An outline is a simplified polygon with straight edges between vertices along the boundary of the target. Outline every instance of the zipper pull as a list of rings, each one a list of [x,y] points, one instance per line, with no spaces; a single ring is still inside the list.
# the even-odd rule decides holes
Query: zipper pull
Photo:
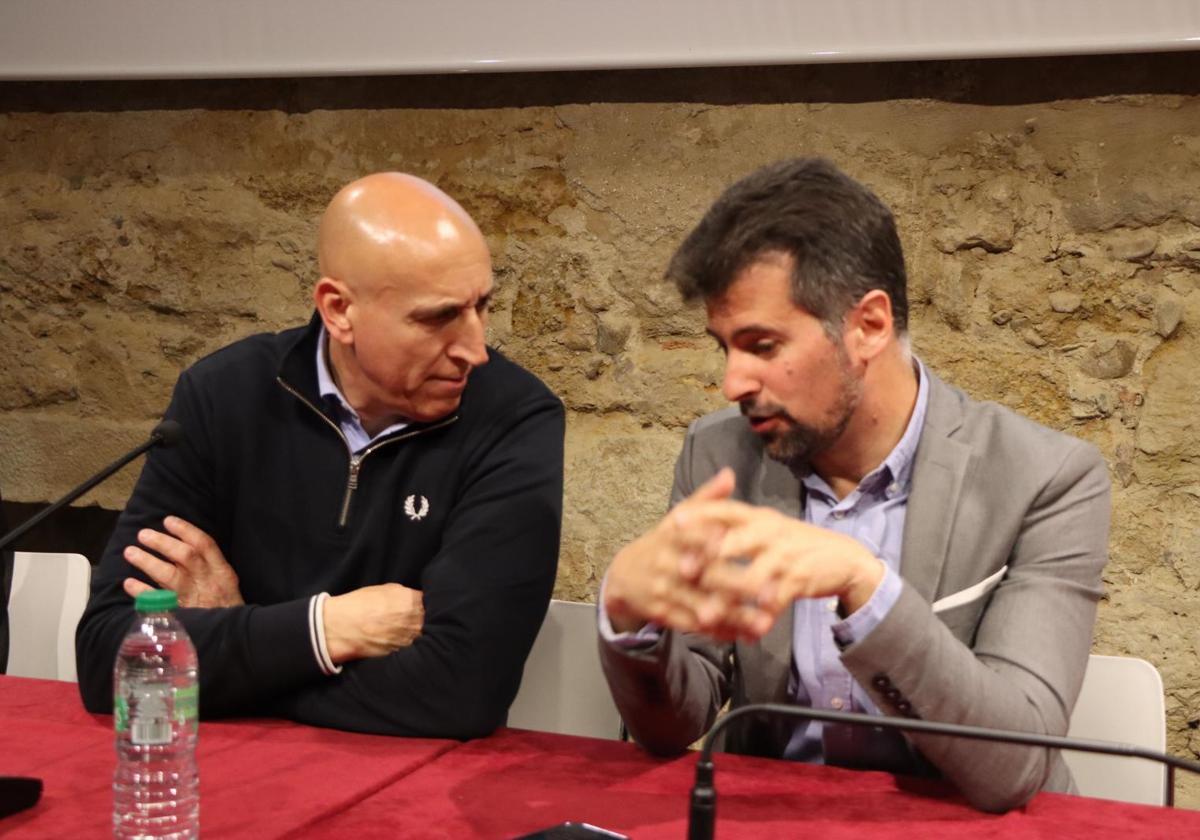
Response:
[[[341,512],[338,521],[338,528],[343,529],[347,524],[351,501],[354,492],[358,486],[358,480],[362,459],[361,455],[352,455],[350,459],[348,483],[342,506]]]

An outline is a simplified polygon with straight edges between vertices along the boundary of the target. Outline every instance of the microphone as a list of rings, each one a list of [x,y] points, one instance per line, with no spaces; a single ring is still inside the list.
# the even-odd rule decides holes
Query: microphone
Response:
[[[1169,808],[1174,804],[1174,769],[1177,767],[1200,774],[1200,763],[1128,744],[923,720],[827,710],[779,704],[748,704],[732,711],[714,725],[705,738],[696,769],[696,778],[689,807],[688,840],[713,840],[715,825],[716,793],[713,781],[714,769],[711,755],[716,736],[735,720],[755,714],[778,715],[834,723],[946,735],[981,740],[1147,759],[1167,765],[1166,803]]]
[[[0,540],[0,550],[6,548],[49,516],[96,486],[143,453],[156,446],[170,447],[175,445],[183,439],[183,431],[181,425],[176,421],[168,419],[160,422],[151,433],[149,439],[100,471],[83,483],[4,536]]]

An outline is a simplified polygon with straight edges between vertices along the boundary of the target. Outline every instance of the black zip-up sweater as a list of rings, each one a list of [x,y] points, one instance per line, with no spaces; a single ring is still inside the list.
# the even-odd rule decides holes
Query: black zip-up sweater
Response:
[[[201,716],[277,714],[311,724],[358,731],[415,736],[467,738],[486,735],[502,724],[519,684],[524,663],[544,616],[555,578],[561,519],[564,419],[561,402],[536,378],[491,349],[489,363],[472,371],[458,412],[437,422],[410,426],[373,444],[355,468],[339,427],[323,410],[316,382],[315,359],[319,322],[315,317],[306,328],[249,337],[207,357],[181,375],[166,416],[181,422],[185,439],[174,448],[153,450],[93,576],[90,600],[76,633],[79,684],[85,707],[92,711],[111,711],[114,656],[135,615],[121,582],[130,575],[147,580],[121,556],[142,526],[162,530],[162,519],[173,513],[212,535],[237,573],[246,607],[178,610],[199,654]],[[310,642],[308,611],[311,596],[324,590],[334,595],[389,581],[422,590],[426,624],[414,643],[387,656],[347,662],[339,675],[323,675]]]

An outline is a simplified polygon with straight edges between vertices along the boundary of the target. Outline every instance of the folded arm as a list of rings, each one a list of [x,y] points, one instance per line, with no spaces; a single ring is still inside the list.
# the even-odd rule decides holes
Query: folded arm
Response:
[[[484,736],[502,724],[520,683],[523,665],[545,615],[555,579],[561,514],[563,418],[561,405],[547,400],[533,406],[514,421],[500,446],[489,447],[473,465],[471,478],[446,526],[441,548],[426,567],[419,585],[425,619],[418,635],[390,652],[345,661],[341,673],[279,696],[275,710],[298,721],[339,728],[398,735],[465,738]],[[327,606],[326,628],[332,615]]]

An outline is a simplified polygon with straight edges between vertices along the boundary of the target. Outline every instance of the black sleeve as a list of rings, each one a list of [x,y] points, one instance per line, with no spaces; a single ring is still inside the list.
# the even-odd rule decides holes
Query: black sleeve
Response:
[[[110,712],[112,704],[112,671],[118,648],[133,619],[132,602],[121,587],[126,576],[151,582],[123,558],[124,547],[137,543],[137,532],[146,527],[161,530],[164,516],[178,515],[210,534],[227,555],[232,518],[228,511],[221,514],[214,483],[215,472],[212,403],[188,371],[180,378],[165,416],[181,423],[184,438],[173,448],[151,450],[131,497],[93,574],[90,599],[76,631],[76,657],[80,691],[85,707],[92,712]],[[202,716],[250,713],[262,707],[277,694],[322,676],[309,642],[307,598],[273,605],[209,609],[180,609],[178,613],[198,651]]]
[[[342,672],[282,697],[278,712],[298,721],[343,729],[411,736],[469,738],[487,735],[503,723],[518,688],[524,663],[544,618],[556,575],[562,504],[564,416],[561,402],[544,392],[509,414],[508,426],[471,460],[470,475],[447,523],[441,548],[426,566],[421,582],[426,616],[422,634],[413,644],[386,656],[346,663]]]

